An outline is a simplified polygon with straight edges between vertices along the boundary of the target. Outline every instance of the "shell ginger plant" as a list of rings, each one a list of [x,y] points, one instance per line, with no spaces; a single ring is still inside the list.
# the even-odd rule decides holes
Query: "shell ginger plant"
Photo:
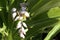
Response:
[[[16,8],[13,8],[12,10],[13,14],[12,15],[14,20],[16,21],[19,20],[19,22],[17,24],[17,29],[19,29],[20,37],[25,38],[26,33],[28,30],[26,23],[23,22],[25,21],[28,16],[29,18],[29,14],[26,10],[26,4],[24,3],[20,3],[21,9],[20,11],[17,11]],[[15,18],[16,19],[14,19],[14,18]]]
[[[59,33],[60,33],[60,0],[0,0],[0,40],[55,40],[56,35]],[[29,13],[30,11],[30,15]],[[44,35],[45,33],[45,37]]]

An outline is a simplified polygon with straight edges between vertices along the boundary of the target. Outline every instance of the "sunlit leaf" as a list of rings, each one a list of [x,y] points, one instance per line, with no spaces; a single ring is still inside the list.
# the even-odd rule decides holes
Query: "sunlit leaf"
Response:
[[[48,13],[47,13],[49,18],[55,18],[60,17],[60,8],[58,7],[54,7],[56,8],[51,8]]]

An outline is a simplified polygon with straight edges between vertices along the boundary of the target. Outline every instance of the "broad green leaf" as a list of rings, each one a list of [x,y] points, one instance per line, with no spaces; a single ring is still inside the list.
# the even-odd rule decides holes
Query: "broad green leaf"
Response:
[[[60,24],[59,26],[60,22],[59,22],[55,24],[55,28],[54,26],[53,28],[48,34],[44,40],[51,40],[54,36],[55,35],[59,32],[60,28]],[[60,20],[59,18],[60,16],[60,8],[58,7],[54,7],[56,8],[51,8],[48,13],[47,13],[49,18],[55,18],[59,20]]]
[[[53,7],[55,8],[51,8],[48,12],[49,13],[47,13],[49,18],[55,18],[60,17],[60,8],[58,7]]]
[[[47,35],[45,39],[43,40],[50,40],[59,32],[60,28],[60,22],[58,22],[53,28]]]

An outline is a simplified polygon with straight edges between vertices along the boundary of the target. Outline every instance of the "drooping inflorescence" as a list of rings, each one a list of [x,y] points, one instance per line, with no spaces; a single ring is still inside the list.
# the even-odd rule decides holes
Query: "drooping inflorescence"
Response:
[[[26,3],[20,3],[20,6],[21,8],[18,12],[16,8],[12,8],[12,16],[14,21],[20,20],[19,21],[17,24],[16,28],[20,30],[19,31],[20,37],[25,38],[26,33],[28,30],[26,23],[23,21],[25,21],[28,16],[29,18],[29,14],[26,10]],[[18,15],[18,16],[17,17],[17,15]]]

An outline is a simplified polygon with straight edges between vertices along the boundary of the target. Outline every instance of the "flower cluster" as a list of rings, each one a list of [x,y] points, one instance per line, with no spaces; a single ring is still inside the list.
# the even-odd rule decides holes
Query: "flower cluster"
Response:
[[[26,33],[28,30],[26,23],[22,21],[25,21],[28,16],[29,18],[29,14],[26,10],[26,7],[24,3],[21,3],[20,6],[21,6],[21,10],[19,11],[18,12],[16,8],[13,8],[12,11],[12,16],[14,20],[15,21],[19,20],[19,21],[16,27],[17,27],[18,30],[19,28],[20,37],[25,38]],[[17,15],[18,15],[18,16],[17,17]]]

